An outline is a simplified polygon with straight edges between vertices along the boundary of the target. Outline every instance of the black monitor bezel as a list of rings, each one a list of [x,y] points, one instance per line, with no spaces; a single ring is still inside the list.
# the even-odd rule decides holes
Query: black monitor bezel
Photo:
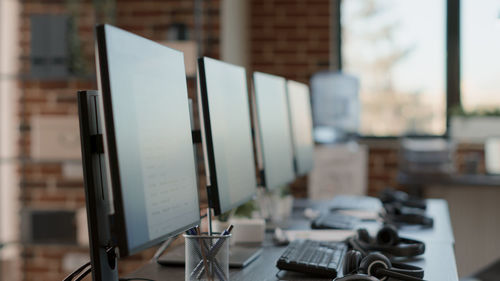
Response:
[[[162,236],[132,248],[129,248],[126,227],[126,222],[124,214],[124,206],[118,161],[118,157],[114,121],[108,64],[106,37],[106,27],[110,25],[96,25],[96,46],[98,55],[96,60],[100,78],[100,88],[101,92],[104,123],[106,148],[111,183],[113,195],[113,204],[115,211],[113,216],[112,231],[115,240],[121,257],[129,256],[156,245],[170,237],[177,235],[188,229],[196,226],[200,224],[200,219],[194,222]],[[146,40],[147,39],[134,34],[134,35]],[[189,98],[186,92],[186,100]],[[152,43],[158,44],[152,40]]]
[[[253,193],[247,198],[245,198],[225,208],[221,205],[219,193],[220,191],[218,186],[216,168],[214,147],[213,143],[210,113],[206,75],[205,68],[205,59],[211,59],[222,63],[226,63],[221,61],[206,57],[200,57],[198,61],[199,101],[202,111],[199,118],[203,118],[202,127],[202,142],[205,148],[206,154],[205,156],[208,164],[208,166],[210,185],[207,185],[207,194],[209,202],[209,207],[213,209],[216,216],[238,207],[254,198],[257,192],[257,185],[256,185]],[[245,73],[245,82],[246,80],[246,71],[243,67],[227,63],[226,64],[233,66],[242,68]],[[248,99],[248,84],[246,84],[247,94],[246,98]],[[250,114],[251,110],[249,102],[248,101],[249,111]],[[252,146],[252,155],[255,157]],[[253,139],[251,136],[251,143],[253,143]],[[249,120],[251,120],[251,116],[249,116]],[[255,163],[255,159],[253,159],[253,163]]]

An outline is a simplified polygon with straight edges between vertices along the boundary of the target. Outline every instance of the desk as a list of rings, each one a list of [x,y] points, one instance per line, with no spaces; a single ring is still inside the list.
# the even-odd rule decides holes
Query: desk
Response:
[[[497,241],[500,234],[500,222],[497,217],[500,212],[498,201],[500,197],[500,175],[460,175],[438,176],[414,176],[402,173],[397,177],[400,184],[417,187],[425,197],[442,198],[448,202],[450,215],[454,230],[456,258],[460,276],[469,276],[500,258],[500,244],[491,241]]]
[[[485,187],[483,186],[492,187],[500,187],[500,175],[469,174],[432,175],[414,175],[400,172],[397,177],[397,180],[399,184],[407,186],[418,186],[421,188],[427,186],[432,185],[451,186],[449,187],[458,186],[474,186]]]
[[[457,271],[453,247],[453,237],[449,221],[448,210],[444,208],[447,204],[442,200],[429,200],[429,214],[435,217],[435,223],[436,227],[435,231],[424,230],[425,235],[426,251],[423,256],[408,263],[425,268],[425,276],[426,280],[435,281],[458,281]],[[272,235],[267,232],[263,247],[263,251],[261,256],[244,269],[230,269],[230,279],[247,281],[266,280],[301,280],[331,280],[329,279],[320,279],[306,276],[301,274],[286,272],[280,272],[280,279],[275,275],[279,272],[275,265],[277,260],[286,248],[276,246],[271,242]],[[184,280],[184,267],[166,267],[158,265],[155,263],[149,263],[130,275],[127,278],[138,277],[147,278],[155,280]],[[290,224],[290,228],[297,229],[303,229],[308,222],[302,215],[301,206],[307,205],[314,206],[321,208],[325,207],[325,202],[317,202],[298,200]],[[411,230],[413,237],[418,237],[419,230]]]
[[[408,227],[400,230],[400,235],[406,237],[424,241],[424,242],[429,243],[441,242],[448,243],[453,245],[455,241],[449,215],[448,206],[447,202],[445,200],[435,199],[429,199],[427,202],[427,207],[426,214],[434,219],[434,227],[426,229]],[[296,199],[294,203],[294,210],[289,228],[292,229],[310,229],[310,220],[303,215],[303,210],[306,208],[310,208],[321,211],[327,211],[329,208],[329,200],[317,200],[313,201],[305,199]],[[379,223],[364,223],[359,227],[364,227],[370,230],[375,231],[379,229],[380,225]]]

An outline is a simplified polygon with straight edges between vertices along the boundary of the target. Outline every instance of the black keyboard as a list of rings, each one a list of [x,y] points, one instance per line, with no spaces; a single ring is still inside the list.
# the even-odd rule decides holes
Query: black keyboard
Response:
[[[354,229],[358,226],[361,220],[357,217],[338,213],[324,213],[319,216],[311,222],[311,228],[316,229],[348,229],[346,230]]]
[[[327,242],[308,240],[295,240],[288,245],[288,247],[277,262],[277,268],[281,270],[285,270],[326,277],[333,278],[337,277],[337,272],[341,269],[343,258],[347,250],[347,244],[340,242]]]

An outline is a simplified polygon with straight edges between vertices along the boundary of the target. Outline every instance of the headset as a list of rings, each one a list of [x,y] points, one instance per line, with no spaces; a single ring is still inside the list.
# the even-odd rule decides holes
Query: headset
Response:
[[[422,241],[399,237],[397,230],[393,225],[384,225],[378,232],[375,238],[371,237],[366,229],[362,228],[357,230],[357,235],[348,238],[347,243],[355,250],[361,252],[365,257],[372,252],[381,252],[384,254],[394,257],[412,257],[422,255],[425,251],[425,245]]]
[[[411,196],[405,192],[397,190],[391,188],[387,188],[379,193],[379,198],[383,204],[400,203],[404,206],[412,208],[416,208],[420,209],[425,210],[427,206],[425,199],[416,198]]]
[[[422,268],[401,263],[392,263],[387,257],[380,253],[373,253],[364,257],[361,252],[354,250],[349,250],[344,257],[343,272],[344,276],[334,279],[334,281],[384,281],[390,278],[406,281],[423,281],[424,271]]]
[[[403,206],[401,203],[395,202],[394,203],[384,204],[385,211],[385,215],[383,215],[384,222],[395,225],[399,226],[404,225],[419,225],[425,228],[432,228],[434,223],[433,219],[417,211],[408,211],[408,207]]]

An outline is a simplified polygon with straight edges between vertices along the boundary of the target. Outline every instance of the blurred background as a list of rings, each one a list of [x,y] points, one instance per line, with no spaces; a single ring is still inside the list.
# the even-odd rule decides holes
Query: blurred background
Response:
[[[500,244],[494,243],[500,234],[500,221],[494,217],[499,214],[500,180],[495,174],[495,163],[500,160],[495,142],[500,135],[500,0],[167,0],[0,0],[0,243],[5,244],[0,252],[0,280],[59,280],[89,258],[76,94],[77,90],[97,89],[94,52],[94,26],[98,23],[108,23],[185,52],[189,94],[196,104],[196,57],[208,56],[246,67],[248,73],[260,71],[311,84],[317,149],[316,168],[311,175],[297,180],[290,189],[295,197],[332,197],[340,191],[374,195],[389,185],[428,197],[440,197],[448,200],[455,234],[457,262],[460,276],[468,275],[500,257]],[[422,152],[445,151],[447,159],[428,172],[412,155]],[[153,255],[153,249],[120,261],[120,270],[125,273],[137,268]],[[344,78],[331,85],[324,83],[332,77]],[[486,144],[491,144],[491,154],[485,153]],[[332,106],[323,113],[320,105]],[[325,92],[325,87],[337,90]]]

